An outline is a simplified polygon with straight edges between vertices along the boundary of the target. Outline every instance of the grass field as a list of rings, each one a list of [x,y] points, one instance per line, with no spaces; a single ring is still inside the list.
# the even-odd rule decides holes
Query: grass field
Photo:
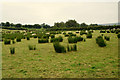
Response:
[[[100,35],[99,31],[97,29],[93,34],[93,38],[91,39],[86,39],[86,42],[78,42],[77,44],[77,48],[78,50],[76,51],[64,53],[56,53],[54,50],[53,43],[44,43],[38,44],[38,39],[36,38],[31,38],[29,41],[23,38],[21,42],[17,42],[14,44],[8,45],[4,45],[3,41],[2,44],[2,77],[5,78],[118,78],[118,39],[116,34],[114,33],[104,33],[102,34],[110,36],[110,41],[106,41],[107,45],[106,47],[99,47],[96,43],[96,37]],[[64,40],[60,43],[63,44],[65,47],[68,44],[67,37],[65,37],[61,34],[57,34],[56,36],[60,36],[59,35],[63,36]],[[10,46],[15,47],[15,51],[16,51],[14,55],[11,55],[9,50]],[[29,50],[27,46],[31,44],[36,45],[36,50]],[[85,37],[87,36],[83,35],[84,38],[87,38]]]

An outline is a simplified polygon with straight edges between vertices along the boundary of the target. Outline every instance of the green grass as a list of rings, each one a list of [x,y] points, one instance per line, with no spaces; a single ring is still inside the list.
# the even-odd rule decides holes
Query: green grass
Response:
[[[77,51],[75,51],[64,53],[56,53],[54,50],[53,43],[42,43],[38,44],[38,39],[36,38],[31,38],[29,41],[25,39],[22,39],[21,42],[17,42],[14,44],[8,45],[4,45],[3,41],[2,43],[2,77],[5,78],[117,78],[118,76],[118,43],[117,34],[112,33],[106,34],[108,33],[101,33],[104,34],[107,36],[110,36],[111,40],[110,41],[106,41],[107,45],[106,47],[102,47],[102,48],[97,45],[95,40],[97,36],[101,35],[100,34],[98,30],[93,33],[93,37],[90,39],[86,39],[86,42],[78,42],[77,45]],[[61,35],[63,38],[63,42],[60,43],[66,47],[67,47],[68,42],[67,37],[63,37],[65,36],[61,34],[56,34],[58,35],[54,35],[57,37]],[[36,45],[37,50],[30,50],[28,49],[28,45]],[[10,46],[11,47],[15,47],[15,54],[11,55],[9,51]],[[86,38],[86,35],[82,35],[83,38]],[[75,35],[79,35],[81,34],[77,34]],[[75,32],[76,31],[72,32],[75,33]]]

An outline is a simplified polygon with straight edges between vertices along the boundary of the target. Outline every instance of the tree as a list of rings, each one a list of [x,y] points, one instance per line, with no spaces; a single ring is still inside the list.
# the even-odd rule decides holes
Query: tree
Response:
[[[5,26],[5,23],[3,22],[1,22],[1,26]]]
[[[65,27],[65,23],[63,22],[59,22],[61,23],[58,22],[56,23],[54,23],[54,27]]]
[[[5,24],[6,27],[9,27],[10,25],[9,21],[8,23],[7,21]]]
[[[79,23],[76,22],[78,21],[73,20],[69,20],[65,23],[66,27],[79,27]]]
[[[19,23],[14,26],[18,27],[22,27],[22,24]]]
[[[10,25],[11,26],[15,26],[12,22]]]
[[[98,26],[98,24],[91,24],[88,26]]]
[[[80,26],[83,27],[87,27],[87,24],[83,23],[81,23]]]

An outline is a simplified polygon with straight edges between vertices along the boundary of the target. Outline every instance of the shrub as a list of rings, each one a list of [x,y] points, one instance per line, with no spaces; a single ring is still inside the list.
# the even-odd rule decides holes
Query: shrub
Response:
[[[103,37],[108,41],[110,41],[110,37],[106,36]]]
[[[13,47],[10,48],[10,53],[13,54],[15,53],[15,48]]]
[[[21,38],[17,38],[16,41],[17,42],[21,42]]]
[[[27,37],[27,40],[30,40],[30,37]]]
[[[11,44],[11,40],[7,39],[5,39],[4,42],[5,46],[7,44]]]
[[[51,38],[55,38],[55,34],[54,36],[52,33]]]
[[[102,47],[106,46],[106,42],[105,44],[104,40],[102,36],[98,36],[96,39],[96,43],[101,47]]]
[[[54,42],[56,43],[53,43],[54,48],[57,53],[66,53],[66,50],[64,46],[60,45],[60,43],[58,42]]]
[[[69,43],[77,43],[77,38],[75,37],[71,38],[73,37],[69,37],[68,40]]]
[[[45,39],[41,38],[43,39],[38,39],[38,43],[48,43],[49,42],[48,39]]]
[[[28,48],[29,46],[29,50],[36,50],[36,46],[34,45],[29,45]]]
[[[87,33],[87,38],[92,38],[92,34],[90,32],[88,35]]]
[[[81,41],[83,41],[83,37],[79,36],[80,37],[76,37],[78,42]]]
[[[120,34],[118,34],[117,37],[120,38]]]

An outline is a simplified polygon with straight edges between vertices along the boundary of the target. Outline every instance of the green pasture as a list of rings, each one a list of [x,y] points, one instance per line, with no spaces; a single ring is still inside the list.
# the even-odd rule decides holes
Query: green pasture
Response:
[[[97,31],[94,31],[93,36],[91,39],[87,39],[85,34],[81,36],[87,40],[85,41],[77,42],[77,51],[75,51],[64,53],[56,53],[53,46],[53,43],[38,43],[38,38],[31,38],[30,40],[22,39],[22,41],[21,42],[17,42],[14,44],[8,45],[4,45],[4,42],[2,42],[2,77],[5,78],[118,78],[118,41],[117,34],[113,33],[101,33],[107,36],[110,36],[110,41],[106,41],[105,39],[107,46],[105,47],[99,47],[96,43],[96,37],[100,35],[99,30],[95,30]],[[56,37],[60,35],[63,37],[63,42],[60,42],[60,44],[65,46],[65,47],[69,44],[67,38],[62,34],[56,34]],[[28,46],[30,45],[36,45],[36,50],[29,50]],[[15,54],[11,55],[10,52],[10,47],[15,47]],[[75,31],[71,31],[74,33],[75,33]],[[80,35],[79,33],[76,35]]]

